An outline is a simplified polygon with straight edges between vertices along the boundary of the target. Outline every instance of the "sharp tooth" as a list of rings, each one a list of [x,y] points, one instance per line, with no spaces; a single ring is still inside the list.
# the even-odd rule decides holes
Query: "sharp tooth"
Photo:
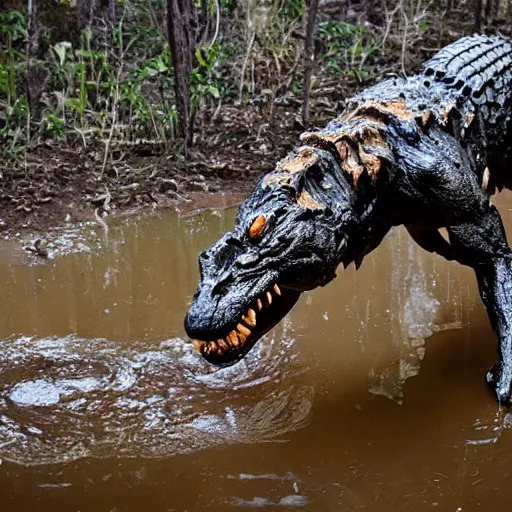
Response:
[[[228,338],[230,343],[237,348],[239,347],[240,343],[236,331],[231,331],[228,336],[227,338]]]
[[[213,341],[212,341],[208,343],[208,349],[211,353],[211,351],[215,351],[217,348],[217,344]]]
[[[251,335],[251,331],[246,327],[242,324],[241,323],[237,325],[237,327],[238,331],[247,337]]]
[[[268,291],[267,290],[266,295],[268,302],[268,304],[271,305],[272,303],[272,296],[270,291]]]
[[[239,336],[240,342],[241,340],[242,345],[244,344],[247,338],[246,337],[244,334],[240,333]]]
[[[274,284],[274,289],[277,294],[278,295],[280,296],[281,295],[281,291],[278,285],[276,284]]]
[[[248,322],[248,324],[255,328],[256,324],[256,312],[251,308],[249,308],[247,312],[250,322]]]
[[[254,326],[251,321],[246,315],[242,315],[242,320],[248,325],[252,327],[254,327]]]
[[[217,344],[223,351],[228,349],[229,347],[225,340],[223,339],[218,339],[217,342]]]
[[[263,305],[261,300],[258,297],[257,301],[257,305],[259,310],[261,311],[263,309]]]
[[[195,348],[198,352],[201,352],[201,349],[202,347],[205,343],[202,341],[195,339],[193,339],[191,340]]]

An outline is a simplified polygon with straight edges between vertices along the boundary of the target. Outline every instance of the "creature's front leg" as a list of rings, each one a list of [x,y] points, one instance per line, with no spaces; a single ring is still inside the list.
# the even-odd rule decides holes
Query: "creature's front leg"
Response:
[[[396,196],[406,198],[405,205],[413,199],[417,212],[424,208],[419,225],[423,227],[430,217],[439,225],[447,225],[450,243],[446,244],[439,233],[412,226],[407,227],[415,240],[428,250],[472,267],[476,273],[482,299],[487,309],[492,326],[498,336],[499,361],[488,374],[488,382],[495,388],[498,400],[502,404],[510,405],[512,382],[512,252],[508,245],[500,214],[489,201],[489,196],[466,151],[454,137],[433,126],[427,134],[418,140],[417,146],[407,146],[407,151],[403,151],[401,162],[407,162],[407,168],[402,172],[407,179],[397,182]],[[398,145],[398,151],[402,151],[402,146]]]
[[[487,310],[491,324],[498,337],[499,360],[487,374],[487,381],[495,390],[499,403],[505,405],[511,405],[512,385],[512,252],[508,246],[500,215],[494,207],[490,206],[477,223],[466,223],[448,228],[450,239],[457,258],[463,260],[474,268],[479,286],[480,294]]]
[[[487,382],[495,389],[499,403],[509,406],[512,390],[512,258],[493,258],[492,263],[475,268],[481,295],[488,312],[492,326],[498,337],[499,360],[487,374]]]

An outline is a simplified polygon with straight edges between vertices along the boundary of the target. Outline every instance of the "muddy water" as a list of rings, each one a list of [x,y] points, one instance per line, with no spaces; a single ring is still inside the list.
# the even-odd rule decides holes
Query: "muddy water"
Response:
[[[512,469],[512,433],[509,415],[500,412],[484,383],[485,370],[495,361],[495,343],[470,270],[419,250],[402,230],[394,231],[358,272],[348,268],[329,287],[304,295],[290,316],[257,346],[242,363],[221,371],[206,364],[183,339],[182,320],[197,281],[196,255],[233,224],[233,210],[180,218],[172,213],[116,222],[107,234],[92,226],[58,235],[49,250],[54,259],[27,264],[22,255],[5,245],[0,252],[0,460],[0,502],[2,511],[140,511],[203,510],[422,511],[508,510],[508,490]],[[507,225],[511,228],[510,194],[498,200]]]

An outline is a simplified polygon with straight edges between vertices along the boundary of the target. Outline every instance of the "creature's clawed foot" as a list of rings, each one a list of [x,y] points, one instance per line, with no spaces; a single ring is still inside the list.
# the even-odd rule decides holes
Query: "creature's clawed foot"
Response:
[[[505,369],[502,362],[498,362],[487,372],[486,377],[487,382],[495,392],[500,405],[511,407],[512,383],[512,375],[510,371]]]

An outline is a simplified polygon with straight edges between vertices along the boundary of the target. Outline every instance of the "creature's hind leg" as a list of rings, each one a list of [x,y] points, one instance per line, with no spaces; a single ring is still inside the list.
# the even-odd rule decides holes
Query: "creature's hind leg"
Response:
[[[450,241],[457,259],[462,261],[474,268],[478,282],[481,297],[486,307],[491,324],[498,337],[499,362],[487,373],[487,381],[495,390],[499,403],[505,405],[510,405],[512,390],[512,252],[507,244],[506,237],[499,213],[493,206],[489,206],[482,215],[476,215],[477,222],[457,224],[449,227]]]

